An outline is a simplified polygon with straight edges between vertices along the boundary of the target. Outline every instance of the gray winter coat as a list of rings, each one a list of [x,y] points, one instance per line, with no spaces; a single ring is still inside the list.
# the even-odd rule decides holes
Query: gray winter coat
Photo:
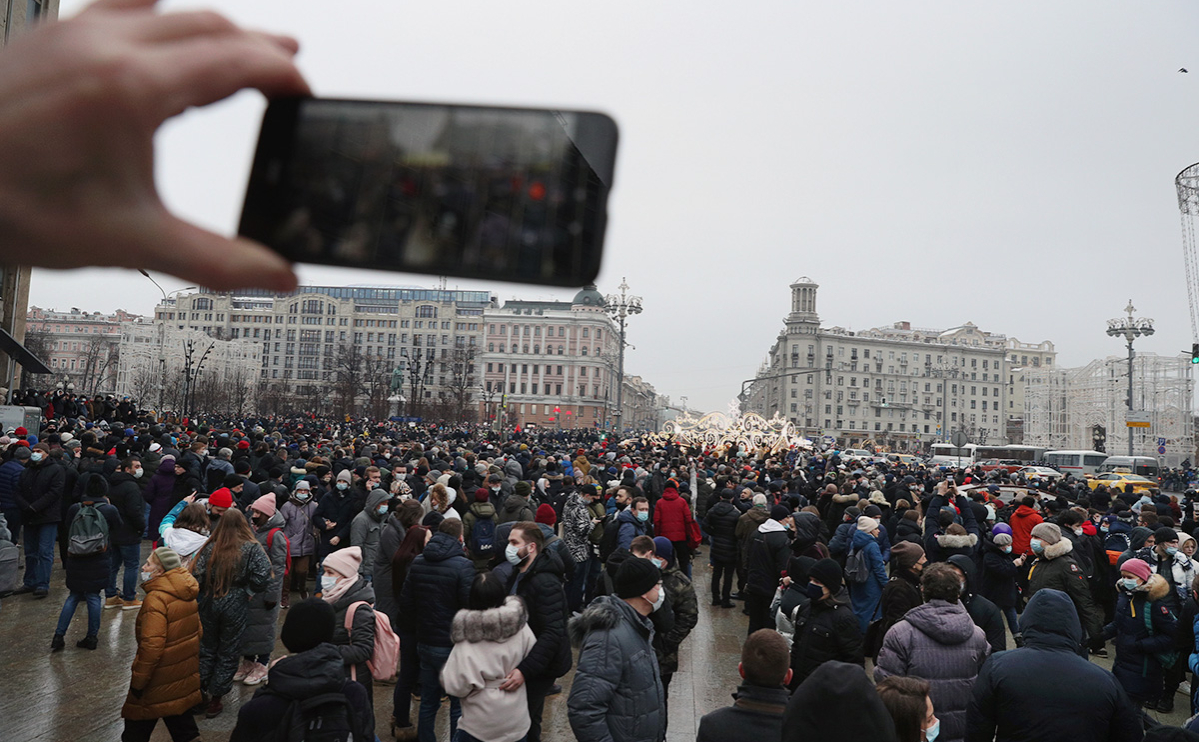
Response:
[[[654,630],[649,619],[640,615],[624,601],[611,596],[597,597],[580,615],[570,619],[569,630],[573,641],[581,644],[578,663],[568,701],[568,716],[573,731],[578,742],[661,742],[665,736],[665,702],[658,664],[652,645]]]
[[[373,687],[371,674],[366,662],[373,655],[375,635],[375,618],[373,609],[363,605],[354,612],[351,632],[345,630],[345,618],[348,607],[357,601],[365,601],[373,606],[375,599],[375,595],[371,584],[360,576],[349,590],[334,602],[335,620],[332,642],[338,649],[346,665],[347,677],[353,667],[356,675],[356,680],[366,688],[368,698],[372,697]]]
[[[378,546],[375,553],[372,575],[372,582],[376,596],[376,609],[388,615],[394,628],[396,624],[398,605],[393,591],[392,578],[392,560],[406,534],[406,530],[400,523],[396,513],[391,513],[383,523],[380,532]]]
[[[291,546],[292,557],[314,556],[316,549],[315,528],[312,522],[317,506],[315,498],[311,498],[302,505],[292,497],[282,504],[280,510],[285,522],[285,531]]]
[[[274,535],[268,549],[268,537],[272,530],[284,528],[285,523],[282,514],[277,511],[262,528],[256,528],[256,538],[266,552],[271,565],[272,572],[265,590],[254,594],[250,601],[246,628],[243,636],[240,655],[269,655],[274,649],[284,577],[287,567],[288,542],[282,529]]]
[[[375,554],[377,550],[384,516],[378,514],[377,509],[388,501],[389,496],[384,490],[374,490],[368,497],[363,510],[354,517],[351,527],[350,546],[360,546],[362,553],[362,558],[359,570],[359,575],[370,576],[373,572]]]
[[[920,677],[931,683],[930,698],[942,725],[940,739],[950,742],[964,740],[966,726],[966,712],[978,672],[991,651],[983,630],[976,626],[963,605],[937,599],[913,608],[887,632],[874,671],[875,680],[879,681],[890,675]]]

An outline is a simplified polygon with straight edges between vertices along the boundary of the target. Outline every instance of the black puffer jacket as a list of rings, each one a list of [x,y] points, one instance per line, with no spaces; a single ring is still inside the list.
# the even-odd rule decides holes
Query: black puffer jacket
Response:
[[[790,539],[786,530],[779,521],[768,519],[750,536],[747,565],[747,587],[750,592],[761,596],[770,597],[774,595],[782,572],[786,569],[790,555]]]
[[[529,626],[536,638],[536,643],[518,667],[526,679],[543,678],[558,678],[570,671],[572,660],[567,630],[568,609],[564,591],[564,568],[558,556],[547,550],[536,557],[517,585],[515,594],[523,599],[528,610]],[[514,572],[512,579],[516,580],[520,572]],[[424,553],[428,553],[429,545]]]
[[[453,647],[450,631],[454,615],[468,604],[470,589],[475,573],[474,565],[466,556],[460,541],[441,532],[434,534],[420,555],[415,558],[406,577],[398,603],[400,613],[417,616],[417,636],[419,643],[439,647]],[[534,615],[530,608],[530,617]]]
[[[824,524],[817,515],[809,512],[800,512],[793,515],[794,527],[794,537],[791,548],[794,554],[808,556],[816,559],[821,558],[813,549],[817,542],[827,542],[827,534],[822,531]]]
[[[121,515],[122,525],[110,533],[110,539],[113,544],[123,546],[139,544],[145,525],[144,509],[145,501],[142,496],[139,481],[127,472],[118,470],[111,478],[108,499]]]
[[[1057,589],[1042,589],[1033,595],[1019,622],[1024,639],[1024,647],[990,656],[978,674],[967,711],[966,741],[972,742],[986,740],[1141,740],[1142,734],[1141,717],[1112,673],[1076,654],[1084,636],[1075,607],[1069,596]],[[1064,709],[1086,709],[1086,713],[1068,713]]]
[[[806,615],[802,614],[797,622],[791,648],[792,681],[789,687],[793,690],[818,667],[830,659],[864,666],[862,635],[858,620],[851,607],[847,591],[843,587],[828,598],[815,601],[811,604]]]
[[[992,542],[987,541],[983,543],[984,558],[983,565],[984,569],[982,577],[980,593],[1001,609],[1014,608],[1019,600],[1016,582],[1017,567],[1013,562],[1013,555],[1004,551]]]
[[[906,541],[917,544],[922,544],[922,536],[919,523],[900,516],[896,524],[894,542],[902,541]]]
[[[711,544],[711,557],[714,563],[725,565],[735,565],[738,560],[738,544],[735,533],[737,522],[741,515],[740,511],[733,505],[731,501],[722,499],[709,509],[705,519],[705,528],[709,535]]]
[[[37,525],[60,522],[63,516],[63,502],[66,478],[65,468],[53,463],[47,455],[39,464],[28,463],[18,481],[16,501],[22,510],[22,523],[26,525]]]
[[[973,622],[983,630],[993,653],[1006,650],[1006,635],[1002,612],[992,601],[977,592],[979,585],[975,563],[972,558],[962,555],[949,556],[948,562],[962,571],[967,579],[966,593],[962,599]]]

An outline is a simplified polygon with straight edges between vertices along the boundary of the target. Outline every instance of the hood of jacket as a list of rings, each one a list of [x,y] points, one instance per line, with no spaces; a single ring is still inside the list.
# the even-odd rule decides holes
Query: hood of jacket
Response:
[[[163,537],[164,545],[174,550],[182,557],[189,557],[197,552],[208,540],[208,536],[186,529],[172,527],[166,531]]]
[[[507,515],[513,515],[522,509],[527,507],[533,509],[529,498],[513,493],[508,496],[504,501],[502,507],[501,512]]]
[[[976,534],[957,535],[943,534],[939,534],[934,537],[942,548],[950,549],[963,548],[972,548],[977,544],[978,538]]]
[[[793,515],[796,538],[806,541],[814,541],[819,539],[821,522],[819,516],[813,513],[801,511]]]
[[[1020,618],[1019,624],[1026,648],[1031,647],[1076,652],[1083,639],[1083,631],[1077,611],[1071,599],[1065,592],[1044,587],[1033,595]]]
[[[786,532],[786,527],[779,521],[777,521],[772,518],[768,518],[758,526],[758,531],[764,534],[775,532]]]
[[[1161,600],[1169,594],[1170,590],[1169,584],[1165,578],[1159,574],[1151,574],[1150,579],[1136,592],[1143,592],[1149,601],[1154,602]]]
[[[664,490],[662,497],[662,499],[667,500],[677,500],[681,498],[677,490],[672,486],[668,486]]]
[[[862,498],[856,493],[852,492],[847,494],[837,494],[833,495],[832,500],[834,503],[843,504],[855,504]]]
[[[1034,508],[1021,504],[1010,517],[1023,519],[1034,515],[1038,515],[1037,511]]]
[[[830,660],[819,665],[791,696],[782,720],[782,742],[807,742],[818,740],[825,742],[868,740],[875,742],[893,742],[897,739],[892,719],[861,666]]]
[[[364,509],[375,520],[381,521],[383,517],[378,514],[378,507],[388,502],[390,495],[382,490],[374,490],[368,495]]]
[[[462,545],[459,540],[444,533],[436,532],[425,546],[421,553],[426,561],[433,562],[439,562],[457,556],[465,556]]]
[[[903,619],[920,631],[943,645],[955,645],[964,643],[972,637],[975,626],[966,609],[961,603],[949,603],[943,600],[935,599],[907,611]]]
[[[1130,529],[1128,535],[1130,550],[1134,552],[1143,548],[1146,541],[1154,533],[1149,529],[1142,526],[1138,526]]]
[[[1052,560],[1071,553],[1073,549],[1073,545],[1070,540],[1064,536],[1057,543],[1051,545],[1047,544],[1043,546],[1043,551],[1040,557],[1048,560]]]
[[[518,633],[527,623],[528,618],[524,602],[516,596],[508,596],[500,607],[484,610],[459,610],[453,619],[451,627],[451,639],[456,644],[463,642],[502,642]]]
[[[573,643],[579,646],[588,633],[595,630],[610,630],[616,627],[622,619],[627,620],[636,627],[640,633],[647,636],[652,628],[651,621],[636,611],[623,600],[613,596],[598,596],[581,613],[569,619],[568,632]]]
[[[268,680],[271,691],[295,699],[303,699],[326,693],[341,693],[346,679],[345,664],[337,647],[330,643],[323,643],[310,650],[282,658],[269,669]]]
[[[277,510],[261,527],[256,527],[256,531],[259,533],[265,533],[277,528],[281,529],[285,527],[285,521],[282,515],[281,511]]]
[[[496,514],[495,506],[489,501],[483,502],[476,501],[471,505],[469,510],[478,518],[494,518]]]
[[[947,562],[961,570],[964,573],[966,581],[966,592],[972,596],[976,590],[977,572],[974,560],[965,555],[958,554],[948,557]],[[999,550],[999,548],[988,542],[989,547]]]
[[[174,475],[175,459],[169,456],[163,458],[160,462],[155,473],[165,475]]]
[[[636,525],[642,523],[636,516],[631,506],[626,508],[618,512],[616,519],[618,523],[630,523]]]
[[[168,593],[178,599],[187,601],[194,600],[199,592],[198,583],[189,571],[184,567],[177,567],[153,578],[143,585],[147,593],[154,591],[160,591]]]
[[[854,526],[855,529],[850,539],[852,547],[859,550],[864,548],[871,542],[877,543],[876,539],[867,532],[859,530]]]

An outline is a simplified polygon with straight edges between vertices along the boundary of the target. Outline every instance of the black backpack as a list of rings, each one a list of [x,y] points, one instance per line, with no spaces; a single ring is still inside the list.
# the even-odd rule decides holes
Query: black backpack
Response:
[[[268,738],[270,742],[365,742],[368,738],[364,731],[364,726],[357,718],[344,693],[335,692],[318,695],[304,699],[292,699],[287,711],[272,735]]]
[[[604,531],[599,546],[600,559],[602,563],[606,563],[609,557],[618,548],[619,524],[616,515],[610,515],[605,518],[604,523]]]
[[[472,555],[479,558],[491,558],[495,553],[495,546],[496,524],[493,516],[484,517],[476,515],[476,520],[472,527],[470,541],[468,545]]]

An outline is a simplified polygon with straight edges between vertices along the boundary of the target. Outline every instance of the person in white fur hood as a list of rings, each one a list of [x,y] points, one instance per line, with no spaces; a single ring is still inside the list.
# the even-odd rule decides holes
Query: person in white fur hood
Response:
[[[470,591],[468,609],[459,610],[452,621],[451,636],[454,646],[441,672],[441,683],[447,694],[460,698],[461,716],[457,726],[457,742],[517,742],[525,737],[531,725],[524,684],[514,691],[500,690],[500,684],[524,659],[537,640],[527,622],[527,610],[521,598],[508,595],[503,580],[488,571],[476,576]]]

